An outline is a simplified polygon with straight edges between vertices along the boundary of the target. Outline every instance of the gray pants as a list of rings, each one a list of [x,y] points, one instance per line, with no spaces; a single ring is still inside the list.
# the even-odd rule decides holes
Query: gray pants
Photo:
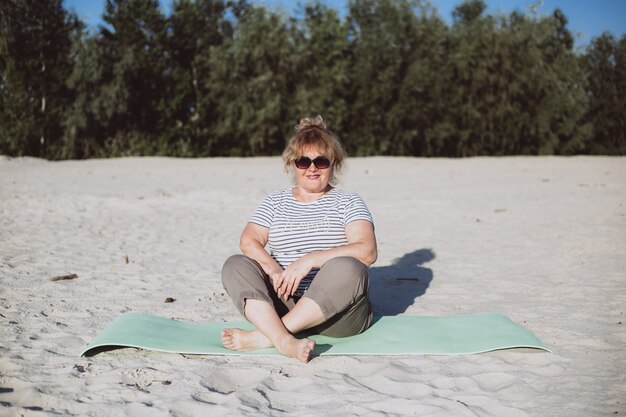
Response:
[[[332,259],[322,266],[303,296],[309,298],[318,304],[326,318],[325,322],[307,331],[314,334],[321,334],[334,337],[345,337],[361,333],[370,326],[372,319],[372,310],[368,297],[369,280],[366,265],[351,257],[338,257]],[[222,270],[222,281],[225,289],[240,312],[245,318],[244,307],[247,299],[265,301],[273,305],[280,318],[294,307],[299,298],[290,297],[287,301],[281,300],[277,295],[268,276],[256,261],[244,255],[234,255],[227,259]]]

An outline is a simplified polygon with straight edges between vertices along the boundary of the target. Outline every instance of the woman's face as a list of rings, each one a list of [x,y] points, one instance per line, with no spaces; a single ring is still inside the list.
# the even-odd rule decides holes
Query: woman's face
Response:
[[[301,169],[294,166],[294,175],[297,186],[309,193],[320,193],[326,191],[331,177],[333,168],[332,165],[324,169],[317,168],[314,163],[311,163],[307,169]],[[328,157],[320,153],[316,146],[310,145],[304,147],[301,156],[305,156],[313,160],[319,156]]]

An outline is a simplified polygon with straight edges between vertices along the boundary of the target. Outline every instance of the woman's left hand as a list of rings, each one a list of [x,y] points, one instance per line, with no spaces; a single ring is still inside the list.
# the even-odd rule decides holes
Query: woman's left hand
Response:
[[[302,279],[312,270],[315,265],[311,254],[307,254],[289,265],[282,273],[279,279],[273,282],[275,291],[280,298],[287,300],[287,298],[295,293]]]

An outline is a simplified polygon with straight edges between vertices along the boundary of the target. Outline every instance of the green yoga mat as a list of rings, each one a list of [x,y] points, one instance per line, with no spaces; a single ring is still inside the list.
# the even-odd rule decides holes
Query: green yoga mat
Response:
[[[313,355],[444,355],[471,354],[511,348],[535,348],[550,351],[533,333],[512,321],[504,315],[496,313],[483,313],[471,315],[448,317],[403,316],[386,316],[377,318],[367,331],[359,335],[342,338],[334,338],[317,335],[309,337],[317,343]],[[190,323],[158,317],[142,313],[125,313],[116,319],[106,328],[81,352],[81,356],[92,356],[102,351],[117,347],[132,347],[172,353],[215,355],[279,355],[278,351],[272,348],[246,352],[237,352],[226,349],[221,344],[220,333],[222,329],[230,327],[253,329],[247,322]]]

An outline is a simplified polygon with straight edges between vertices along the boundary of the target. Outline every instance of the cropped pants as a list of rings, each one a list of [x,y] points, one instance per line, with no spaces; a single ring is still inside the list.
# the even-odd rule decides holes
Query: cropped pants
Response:
[[[338,337],[351,336],[365,331],[372,323],[372,309],[368,297],[369,280],[366,265],[352,257],[338,257],[330,260],[322,266],[303,296],[309,298],[318,304],[324,314],[325,322],[306,331],[307,333]],[[255,260],[244,255],[234,255],[227,259],[222,270],[222,281],[225,289],[244,318],[246,299],[265,301],[272,304],[281,318],[290,311],[301,298],[291,296],[286,302],[277,296],[269,277]]]

